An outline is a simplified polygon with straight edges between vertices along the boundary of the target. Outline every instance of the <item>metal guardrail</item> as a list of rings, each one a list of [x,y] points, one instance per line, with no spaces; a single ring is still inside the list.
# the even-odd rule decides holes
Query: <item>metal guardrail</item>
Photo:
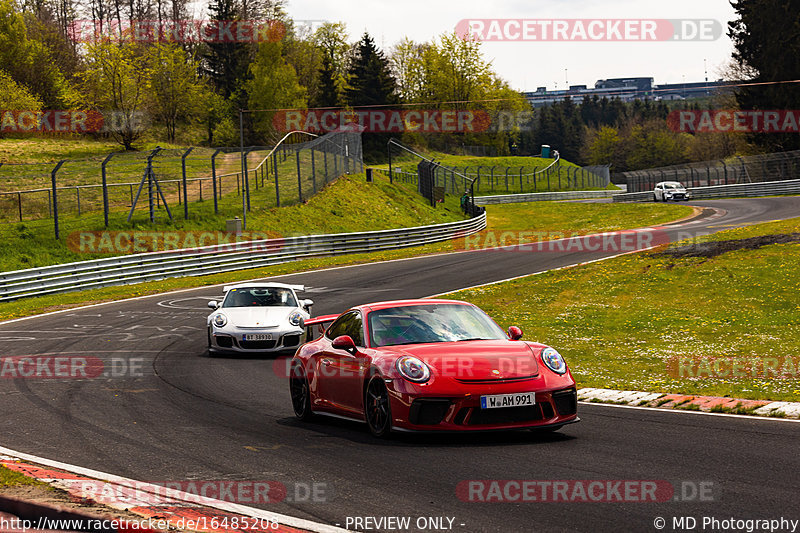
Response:
[[[305,236],[242,242],[186,249],[136,254],[0,273],[0,302],[28,297],[153,281],[168,278],[214,274],[261,267],[313,257],[376,251],[414,246],[443,241],[477,232],[486,228],[486,213],[480,216],[462,221],[409,228],[353,233]]]
[[[479,205],[518,203],[541,201],[549,201],[587,199],[608,198],[622,193],[622,191],[606,190],[598,191],[574,191],[554,192],[532,193],[486,196],[476,197],[474,202]]]
[[[686,188],[692,193],[693,199],[706,199],[740,197],[751,197],[800,194],[800,179],[791,180],[722,185]],[[644,192],[626,193],[614,195],[613,202],[640,202],[653,201],[655,194],[651,191]]]

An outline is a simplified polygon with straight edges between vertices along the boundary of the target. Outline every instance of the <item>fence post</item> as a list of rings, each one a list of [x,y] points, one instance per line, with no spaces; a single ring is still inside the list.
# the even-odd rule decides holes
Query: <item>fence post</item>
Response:
[[[106,157],[102,163],[101,168],[102,193],[103,199],[104,221],[106,229],[109,224],[109,203],[107,183],[107,174],[106,167],[107,165],[115,154],[111,153]]]
[[[277,152],[273,154],[273,164],[276,193],[276,206],[280,208],[279,178],[278,173],[277,156],[278,158]]]
[[[78,214],[80,217],[81,212],[80,195],[80,190],[79,186],[76,186],[76,201]]]
[[[302,185],[301,179],[300,160],[300,155],[299,150],[295,151],[296,157],[297,178],[298,188],[298,192],[299,200],[302,204],[303,200]]]
[[[182,180],[184,203],[184,212],[185,218],[187,221],[189,216],[188,205],[189,204],[188,197],[187,179],[186,170],[186,157],[192,152],[194,148],[190,147],[182,156]]]
[[[312,148],[310,149],[311,153],[311,169],[313,189],[313,192],[316,196],[317,190],[316,178],[315,171],[315,162],[314,149]]]
[[[56,176],[58,171],[67,160],[60,160],[54,168],[51,173],[52,199],[52,211],[54,219],[54,230],[56,241],[60,238],[59,230],[58,207],[57,195]]]
[[[214,200],[214,213],[218,215],[218,196],[217,177],[215,163],[215,159],[218,154],[223,150],[218,148],[214,153],[211,158],[212,176],[212,189]]]
[[[391,146],[391,139],[387,145],[387,149],[388,161],[389,169],[388,173],[390,182],[391,185],[393,183],[392,174],[392,167]]]
[[[22,202],[22,199],[21,192],[17,191],[18,201],[19,217],[20,223],[23,219]]]

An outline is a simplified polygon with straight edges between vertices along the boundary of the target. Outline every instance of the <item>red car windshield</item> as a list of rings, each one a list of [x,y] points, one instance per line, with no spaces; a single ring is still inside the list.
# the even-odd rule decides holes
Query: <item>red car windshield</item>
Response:
[[[509,337],[484,313],[473,306],[457,304],[423,304],[383,309],[370,312],[368,316],[371,346],[375,347],[411,344],[450,342],[476,340],[504,340]]]

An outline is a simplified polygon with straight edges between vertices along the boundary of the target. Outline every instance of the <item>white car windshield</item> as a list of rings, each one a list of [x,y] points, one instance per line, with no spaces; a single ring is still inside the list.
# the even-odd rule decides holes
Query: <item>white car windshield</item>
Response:
[[[236,288],[229,290],[222,304],[222,308],[259,306],[263,307],[280,306],[298,307],[297,302],[292,291],[286,288],[266,287],[254,287],[252,288]]]
[[[683,188],[682,185],[673,183],[667,183],[669,184],[665,184],[664,187],[666,189],[679,189]]]
[[[474,340],[493,340],[508,339],[505,333],[483,312],[471,306],[459,304],[428,304],[405,306],[379,310],[369,313],[369,324],[371,343],[374,347],[410,344],[448,342]]]

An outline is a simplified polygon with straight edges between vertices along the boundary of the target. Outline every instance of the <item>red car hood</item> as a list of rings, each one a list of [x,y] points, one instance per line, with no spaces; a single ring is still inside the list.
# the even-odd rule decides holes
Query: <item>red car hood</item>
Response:
[[[384,348],[400,355],[411,355],[424,361],[436,375],[467,381],[502,380],[529,377],[538,375],[538,365],[533,353],[525,342],[502,340],[482,340],[424,344],[390,347]]]

